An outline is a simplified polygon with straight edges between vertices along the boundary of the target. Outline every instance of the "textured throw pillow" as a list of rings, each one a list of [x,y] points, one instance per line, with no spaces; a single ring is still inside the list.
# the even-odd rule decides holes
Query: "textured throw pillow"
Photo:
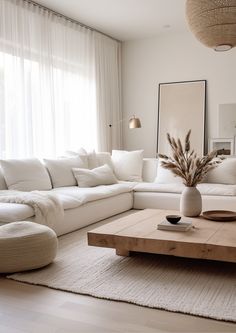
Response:
[[[73,174],[72,169],[73,168],[86,168],[85,164],[79,156],[75,156],[77,157],[64,158],[56,159],[44,159],[45,164],[48,170],[51,177],[52,183],[54,188],[68,186],[75,186],[76,184],[76,180]]]
[[[119,180],[126,181],[135,181],[140,182],[142,181],[142,177],[143,155],[143,150],[133,151],[127,152],[129,151],[113,150],[112,153],[112,158],[113,168],[116,176]]]
[[[0,162],[5,180],[7,185],[8,189],[15,190],[23,191],[42,190],[50,190],[52,187],[51,183],[50,178],[46,169],[42,163],[37,159],[12,159],[8,160],[1,160]]]
[[[107,185],[116,184],[117,180],[113,172],[110,167],[106,164],[105,165],[95,168],[91,170],[72,168],[73,172],[76,179],[79,187],[92,187],[100,185]]]
[[[158,162],[157,172],[157,176],[154,182],[158,184],[182,184],[183,182],[183,180],[179,177],[175,176],[171,171],[163,167],[162,168],[161,161],[160,159]]]
[[[222,163],[212,170],[207,174],[205,182],[219,184],[225,184],[232,185],[236,184],[236,158],[226,158],[226,159],[222,161]]]

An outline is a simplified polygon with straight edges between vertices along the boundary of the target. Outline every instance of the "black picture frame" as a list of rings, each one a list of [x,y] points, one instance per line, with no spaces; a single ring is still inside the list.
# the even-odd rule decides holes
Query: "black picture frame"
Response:
[[[200,80],[179,81],[167,82],[162,82],[158,84],[158,106],[157,127],[157,143],[156,150],[157,154],[160,153],[167,153],[164,151],[160,151],[160,140],[159,136],[161,135],[160,124],[161,124],[160,120],[161,106],[161,97],[162,99],[161,93],[161,89],[163,86],[176,85],[183,85],[195,83],[202,83],[203,87],[203,99],[202,101],[203,109],[201,110],[202,114],[203,121],[202,126],[202,148],[201,152],[198,152],[199,154],[204,155],[206,154],[208,148],[207,147],[206,126],[206,119],[207,99],[207,80],[203,79],[203,80],[198,79]]]

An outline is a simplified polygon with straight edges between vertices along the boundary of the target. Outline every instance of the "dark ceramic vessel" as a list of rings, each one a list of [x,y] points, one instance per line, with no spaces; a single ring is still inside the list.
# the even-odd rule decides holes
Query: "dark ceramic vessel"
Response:
[[[181,216],[177,215],[167,215],[166,217],[167,221],[171,223],[172,224],[176,224],[181,220]]]

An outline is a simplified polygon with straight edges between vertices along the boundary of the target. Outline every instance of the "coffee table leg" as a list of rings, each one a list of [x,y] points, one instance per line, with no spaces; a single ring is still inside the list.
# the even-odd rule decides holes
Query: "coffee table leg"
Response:
[[[116,249],[116,255],[123,256],[130,256],[130,251],[123,249]]]

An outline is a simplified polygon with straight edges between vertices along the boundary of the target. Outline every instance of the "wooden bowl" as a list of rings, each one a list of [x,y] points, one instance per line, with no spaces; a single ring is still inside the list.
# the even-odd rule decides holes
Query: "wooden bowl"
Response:
[[[236,212],[232,211],[220,210],[214,210],[210,211],[206,211],[202,213],[202,216],[206,219],[212,220],[215,221],[224,222],[231,221],[235,221],[236,219]]]
[[[172,224],[176,224],[181,220],[181,216],[177,215],[167,215],[166,217],[167,221],[171,223]]]

